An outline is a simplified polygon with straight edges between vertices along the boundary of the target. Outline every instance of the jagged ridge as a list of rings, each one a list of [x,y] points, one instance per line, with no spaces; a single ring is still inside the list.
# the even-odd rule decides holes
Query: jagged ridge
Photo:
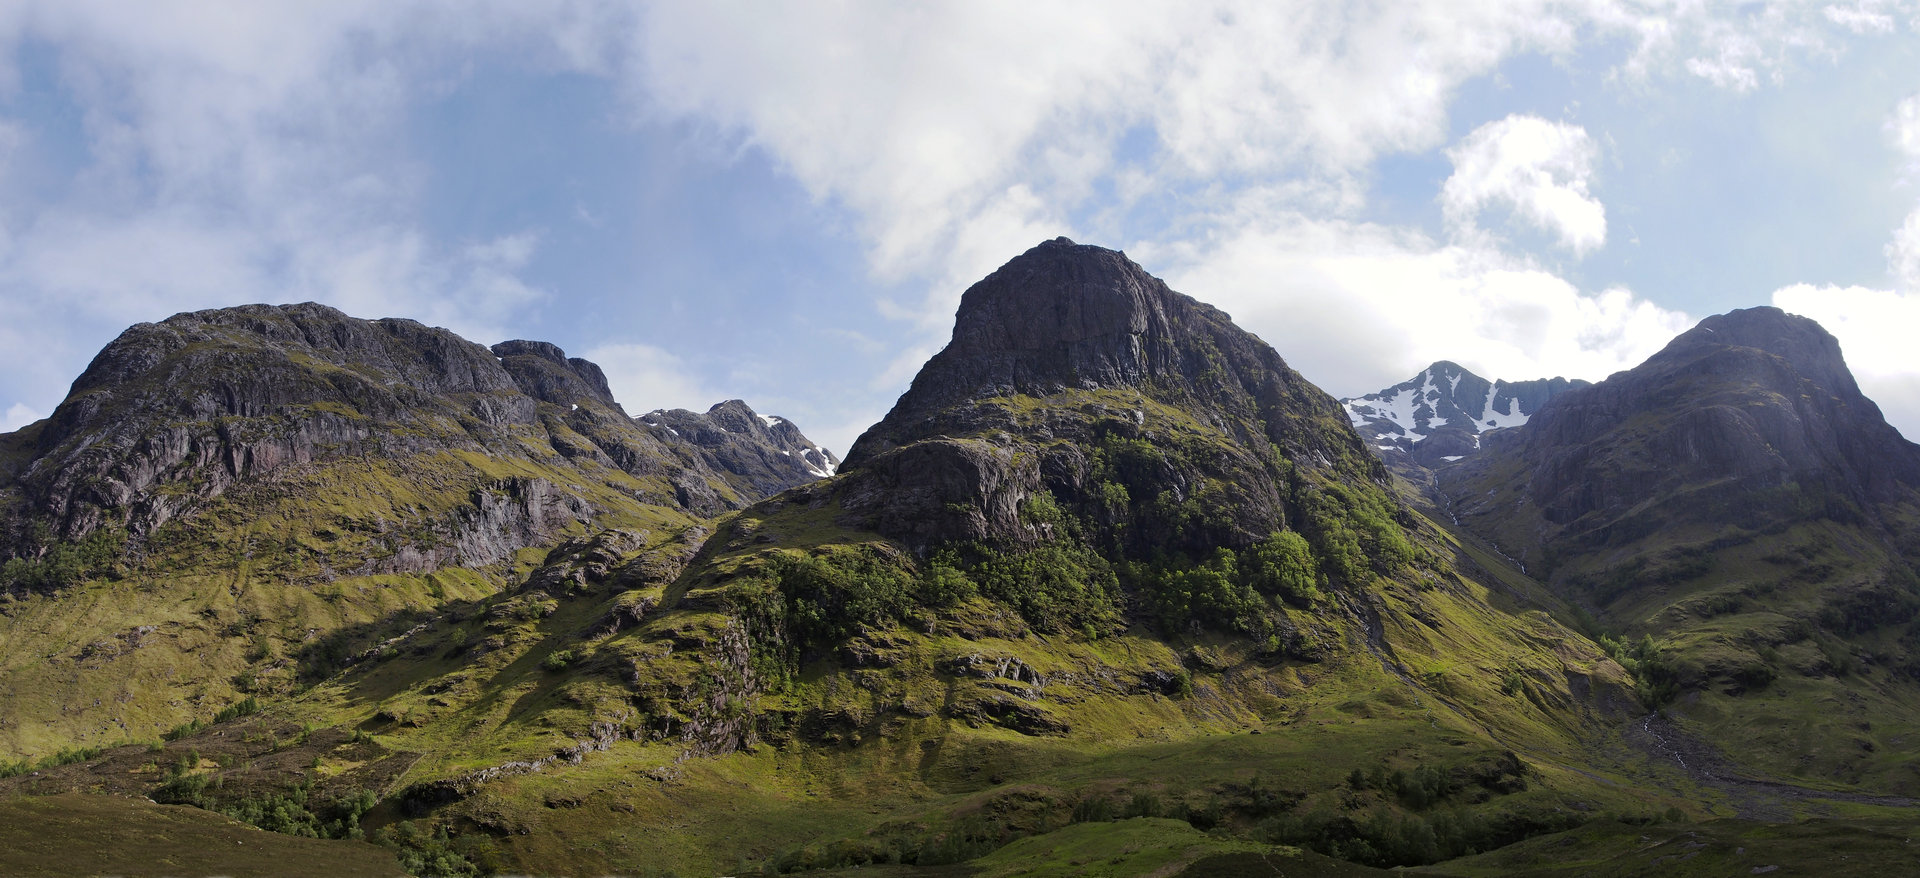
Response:
[[[1588,385],[1586,381],[1561,377],[1514,382],[1500,380],[1491,382],[1450,361],[1438,361],[1405,382],[1362,397],[1340,400],[1352,423],[1372,448],[1384,453],[1410,455],[1414,461],[1428,467],[1456,461],[1479,449],[1484,431],[1522,426],[1550,399],[1570,389]]]

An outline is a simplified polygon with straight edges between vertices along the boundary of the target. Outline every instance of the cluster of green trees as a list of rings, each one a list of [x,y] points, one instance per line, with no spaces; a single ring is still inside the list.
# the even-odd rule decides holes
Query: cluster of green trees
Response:
[[[1462,807],[1450,807],[1423,813],[1411,813],[1382,807],[1358,815],[1323,808],[1279,815],[1262,822],[1255,833],[1267,842],[1305,847],[1336,858],[1381,867],[1425,865],[1498,848],[1536,835],[1567,830],[1582,823],[1582,817],[1571,812],[1527,814],[1508,812],[1491,815]]]
[[[1603,634],[1598,641],[1609,655],[1632,675],[1635,681],[1636,695],[1648,708],[1657,708],[1671,702],[1681,690],[1681,674],[1678,665],[1662,652],[1650,635],[1645,635],[1638,641]]]
[[[199,753],[189,752],[167,769],[164,781],[150,794],[154,801],[166,804],[184,804],[219,813],[269,831],[305,837],[340,839],[358,839],[364,836],[360,819],[379,802],[378,796],[370,789],[322,803],[311,800],[311,787],[304,782],[284,791],[251,792],[227,790],[223,776],[198,772]]]
[[[463,878],[478,875],[485,871],[454,847],[443,829],[430,833],[406,821],[367,834],[361,820],[380,803],[380,795],[369,789],[321,800],[307,780],[285,790],[256,790],[232,788],[221,774],[200,772],[201,754],[191,749],[163,769],[163,781],[149,795],[154,801],[165,804],[184,804],[215,812],[268,831],[304,837],[332,839],[366,839],[393,849],[401,867],[410,874]]]
[[[1416,563],[1420,553],[1407,541],[1389,500],[1335,486],[1317,492],[1300,508],[1306,531],[1281,530],[1239,551],[1220,545],[1198,560],[1180,551],[1160,551],[1148,560],[1110,562],[1089,537],[1095,523],[1065,511],[1050,493],[1038,493],[1022,504],[1022,517],[1051,536],[1028,546],[997,548],[979,544],[950,545],[918,565],[878,546],[831,547],[809,554],[779,553],[739,580],[730,592],[735,611],[756,631],[755,643],[784,645],[778,662],[792,665],[848,639],[864,627],[882,626],[984,597],[1011,608],[1037,629],[1097,637],[1120,628],[1127,604],[1170,633],[1196,626],[1269,638],[1284,626],[1283,607],[1309,608],[1323,600],[1331,582],[1357,582]]]
[[[1279,531],[1240,552],[1218,546],[1209,556],[1197,562],[1180,553],[1150,562],[1126,564],[1125,580],[1163,630],[1176,632],[1191,624],[1266,638],[1275,632],[1277,602],[1304,608],[1324,599],[1312,550],[1304,538],[1292,531]]]
[[[31,772],[85,761],[105,751],[106,747],[75,747],[61,749],[54,754],[38,759],[0,760],[0,778],[16,777]]]
[[[26,542],[45,548],[33,556],[10,558],[0,565],[0,591],[52,591],[118,571],[128,543],[125,531],[117,528],[99,528],[77,542],[54,540],[44,524],[36,523]]]

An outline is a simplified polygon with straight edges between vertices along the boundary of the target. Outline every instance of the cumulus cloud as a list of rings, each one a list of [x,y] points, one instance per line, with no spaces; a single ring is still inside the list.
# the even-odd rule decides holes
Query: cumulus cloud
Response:
[[[39,420],[45,416],[23,403],[14,403],[6,409],[4,415],[0,415],[0,433],[8,433],[18,430]]]
[[[1606,233],[1605,207],[1588,192],[1598,150],[1583,127],[1524,115],[1512,115],[1479,127],[1446,152],[1455,169],[1443,185],[1440,198],[1447,221],[1461,230],[1473,231],[1478,214],[1488,207],[1505,206],[1516,216],[1557,237],[1561,245],[1581,255],[1604,244]]]
[[[643,344],[613,344],[593,348],[580,356],[601,366],[616,400],[633,415],[657,409],[684,409],[701,412],[727,397],[707,386],[692,367],[679,357],[661,348]]]
[[[797,8],[786,11],[722,3],[648,6],[638,81],[656,111],[712,120],[780,160],[815,196],[840,202],[862,217],[879,275],[942,280],[962,272],[944,258],[948,243],[975,226],[1009,225],[999,200],[1018,185],[1059,213],[1077,207],[1099,180],[1146,176],[1155,184],[1134,191],[1237,175],[1347,176],[1383,153],[1437,146],[1446,135],[1445,103],[1456,86],[1522,48],[1556,51],[1571,45],[1574,23],[1555,3],[1469,4],[1415,1],[1386,16],[1331,2],[1267,3],[1222,1],[1197,7],[1076,3]],[[1118,143],[1139,129],[1152,131],[1152,155],[1127,157]]]
[[[54,405],[61,381],[19,387],[29,370],[71,377],[94,349],[129,323],[188,310],[259,301],[321,300],[362,316],[412,316],[478,338],[494,337],[547,296],[520,278],[541,240],[534,230],[476,242],[439,240],[423,226],[418,209],[424,173],[405,150],[411,111],[459,75],[457,65],[481,47],[515,46],[535,65],[611,73],[609,28],[632,14],[597,3],[564,2],[533,11],[508,3],[392,3],[358,0],[313,4],[234,6],[175,0],[129,5],[95,0],[7,4],[0,28],[0,91],[21,87],[16,50],[34,42],[55,58],[39,87],[58,94],[83,122],[72,134],[34,130],[27,118],[0,118],[0,276],[9,309],[34,327],[34,345],[0,352],[0,366],[32,406]],[[29,179],[30,157],[60,154],[50,166],[63,176]],[[24,363],[29,358],[60,361],[53,367]]]
[[[1517,380],[1560,375],[1596,380],[1640,362],[1693,322],[1687,315],[1666,309],[1617,287],[1590,294],[1548,272],[1493,249],[1469,245],[1441,245],[1413,233],[1386,227],[1297,216],[1226,238],[1217,245],[1164,255],[1180,263],[1168,276],[1176,288],[1222,307],[1276,348],[1309,379],[1338,394],[1356,395],[1398,382],[1437,359],[1454,359],[1486,377]]]
[[[960,289],[1011,254],[1047,236],[1090,232],[1103,241],[1149,238],[1166,252],[1241,252],[1264,240],[1282,262],[1305,257],[1255,228],[1242,235],[1246,189],[1260,192],[1265,217],[1307,212],[1369,240],[1406,234],[1359,225],[1367,172],[1381,156],[1424,152],[1446,145],[1449,103],[1459,87],[1524,51],[1559,56],[1622,37],[1632,46],[1618,72],[1631,80],[1693,72],[1731,88],[1761,88],[1797,53],[1832,54],[1829,34],[1877,29],[1884,4],[1649,4],[1594,0],[1516,0],[1504,3],[1209,0],[1197,5],[1096,2],[773,5],[749,3],[647,4],[592,0],[545,3],[357,0],[288,5],[32,0],[0,4],[0,50],[40,44],[55,51],[61,86],[83,116],[81,166],[50,202],[18,185],[6,157],[37,134],[0,118],[0,282],[44,349],[89,350],[131,320],[239,301],[315,298],[361,313],[410,315],[487,339],[552,297],[523,279],[548,230],[534,228],[479,242],[438,238],[418,210],[429,171],[406,149],[414,112],[502,51],[519,65],[616,79],[642,114],[694,128],[724,152],[760,151],[817,199],[844,210],[864,242],[872,275],[896,293],[895,312],[910,325],[898,348],[934,345]],[[1582,131],[1555,157],[1528,164],[1489,139],[1483,180],[1456,168],[1462,217],[1504,207],[1580,254],[1604,242],[1606,213],[1588,191],[1593,146]],[[1551,290],[1552,277],[1470,242],[1448,247],[1414,241],[1395,257],[1461,288]],[[1620,325],[1636,325],[1602,305],[1609,295],[1560,290],[1558,315],[1584,300]],[[1173,205],[1147,223],[1126,220],[1134,206],[1159,198]],[[1496,297],[1478,320],[1528,322]],[[26,374],[25,354],[0,352],[0,373]],[[666,387],[697,369],[671,362],[658,373]],[[21,70],[0,62],[0,92],[18,87]],[[14,393],[36,408],[58,400]]]
[[[1885,247],[1890,272],[1904,290],[1920,291],[1920,208],[1906,216],[1902,225],[1895,230],[1890,241]]]
[[[1771,300],[1776,307],[1816,320],[1839,340],[1845,357],[1863,392],[1880,406],[1889,421],[1910,439],[1920,437],[1920,371],[1912,359],[1913,333],[1920,324],[1920,293],[1873,289],[1856,286],[1845,287],[1798,284],[1775,291]]]
[[[1901,288],[1911,292],[1920,292],[1920,205],[1916,207],[1895,231],[1885,249],[1890,272]],[[1896,105],[1885,126],[1896,147],[1905,157],[1904,174],[1908,182],[1920,174],[1920,94],[1903,99]]]
[[[1906,155],[1910,164],[1920,163],[1920,95],[1913,95],[1899,102],[1885,125],[1893,138],[1897,148]]]

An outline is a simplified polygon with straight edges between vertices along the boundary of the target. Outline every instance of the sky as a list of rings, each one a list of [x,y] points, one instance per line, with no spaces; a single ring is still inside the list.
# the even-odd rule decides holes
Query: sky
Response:
[[[96,352],[132,323],[241,303],[326,302],[358,317],[410,317],[483,343],[538,338],[600,363],[629,414],[742,398],[841,453],[892,405],[923,361],[945,343],[964,288],[1033,245],[1057,235],[1120,249],[1176,289],[1224,309],[1332,395],[1361,396],[1449,358],[1488,378],[1601,377],[1639,363],[1703,316],[1768,303],[1818,320],[1837,336],[1863,388],[1910,439],[1920,431],[1920,150],[1920,2],[1218,0],[1214,2],[612,2],[608,0],[326,0],[322,2],[0,0],[0,431],[49,415]]]

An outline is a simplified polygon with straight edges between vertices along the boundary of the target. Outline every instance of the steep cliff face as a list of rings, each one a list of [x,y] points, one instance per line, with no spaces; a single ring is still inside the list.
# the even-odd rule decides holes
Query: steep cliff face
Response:
[[[1073,506],[1109,504],[1113,520],[1149,518],[1129,536],[1139,550],[1164,537],[1161,547],[1199,551],[1210,545],[1244,546],[1286,526],[1292,513],[1286,496],[1299,468],[1337,480],[1384,483],[1385,469],[1364,448],[1335,401],[1291,370],[1277,353],[1218,310],[1175,292],[1120,253],[1060,238],[1027,251],[964,292],[949,345],[929,361],[887,416],[859,438],[847,455],[847,508],[874,527],[918,545],[969,539],[1022,543],[1036,534],[1017,519],[1019,502],[1043,488]],[[1198,500],[1221,514],[1204,523],[1176,528],[1153,508],[1164,499],[1165,507]],[[1130,458],[1132,441],[1169,450]],[[1102,483],[1124,487],[1126,499],[1110,491],[1101,497]]]
[[[535,407],[484,349],[409,321],[358,322],[321,305],[254,306],[178,315],[163,323],[133,326],[100,353],[47,422],[37,427],[30,451],[9,488],[17,528],[30,518],[50,524],[55,536],[75,540],[106,524],[143,534],[239,481],[326,456],[365,453],[381,445],[401,454],[417,440],[378,429],[381,424],[425,421],[427,412],[455,421],[436,430],[440,438],[458,430],[460,417],[496,431],[531,422]]]

